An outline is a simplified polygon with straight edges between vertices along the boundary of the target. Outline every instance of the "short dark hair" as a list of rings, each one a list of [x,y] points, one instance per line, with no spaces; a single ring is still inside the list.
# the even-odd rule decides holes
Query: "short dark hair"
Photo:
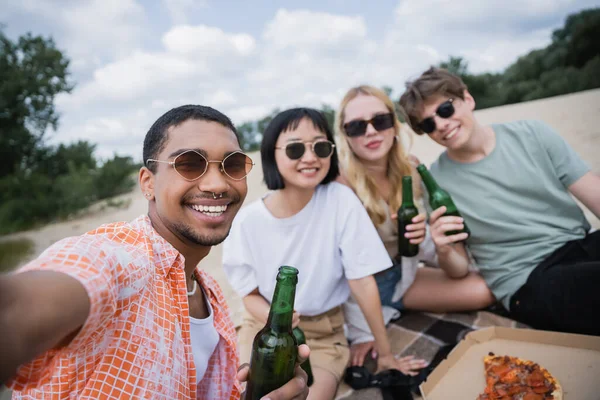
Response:
[[[279,113],[273,119],[266,128],[262,138],[261,149],[261,156],[264,182],[270,190],[284,189],[285,185],[283,179],[277,167],[275,156],[275,149],[278,138],[282,132],[297,129],[301,121],[304,119],[311,121],[316,129],[325,134],[328,140],[334,143],[333,134],[325,117],[320,111],[309,108],[294,108]],[[320,184],[327,184],[336,179],[339,175],[339,166],[337,153],[334,148],[331,158],[329,172]]]
[[[415,133],[422,135],[423,133],[418,126],[419,122],[418,114],[427,100],[433,96],[441,95],[464,99],[464,91],[468,89],[460,77],[452,73],[445,69],[435,67],[431,67],[415,80],[411,82],[406,82],[406,89],[399,99],[399,104],[405,119],[409,124]]]
[[[239,138],[236,128],[228,117],[219,111],[208,106],[196,105],[183,105],[170,110],[157,119],[146,134],[143,147],[143,159],[144,165],[153,172],[156,172],[156,163],[151,163],[148,165],[147,160],[152,158],[154,159],[158,158],[158,154],[164,149],[168,138],[167,132],[170,127],[178,125],[190,119],[216,122],[232,130],[239,142]]]

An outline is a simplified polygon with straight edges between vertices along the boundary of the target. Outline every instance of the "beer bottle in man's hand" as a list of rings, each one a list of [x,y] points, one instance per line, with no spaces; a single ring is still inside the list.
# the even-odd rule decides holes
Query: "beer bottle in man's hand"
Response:
[[[397,213],[398,231],[398,254],[404,257],[413,257],[417,255],[419,251],[419,245],[410,243],[410,239],[405,237],[406,232],[407,234],[406,226],[412,224],[412,219],[418,215],[418,209],[415,207],[413,199],[412,176],[404,176],[402,179],[402,204]]]
[[[294,377],[295,367],[297,359],[297,345],[292,330],[292,320],[296,287],[298,280],[298,269],[283,265],[279,270],[267,322],[264,328],[258,332],[254,339],[245,398],[247,400],[257,400],[284,385]]]
[[[443,216],[453,216],[462,217],[452,199],[449,193],[442,189],[437,183],[431,174],[423,164],[420,164],[417,169],[427,189],[429,196],[429,203],[432,209],[435,210],[442,206],[446,206],[446,211]],[[463,222],[464,228],[459,231],[450,231],[446,232],[446,236],[458,234],[463,232],[470,235],[470,231],[465,222]]]

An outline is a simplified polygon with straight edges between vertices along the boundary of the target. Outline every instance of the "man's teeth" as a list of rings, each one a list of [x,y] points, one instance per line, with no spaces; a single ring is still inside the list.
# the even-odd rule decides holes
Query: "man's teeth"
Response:
[[[445,138],[447,140],[452,138],[458,131],[459,127],[455,127],[457,128],[453,128],[455,129],[449,133]]]
[[[308,168],[310,169],[306,168],[308,169],[301,169],[300,172],[307,173],[312,173],[316,172],[317,169],[315,168]]]
[[[201,212],[206,215],[213,217],[216,217],[221,215],[227,209],[227,205],[217,206],[195,205],[190,206],[195,210]]]

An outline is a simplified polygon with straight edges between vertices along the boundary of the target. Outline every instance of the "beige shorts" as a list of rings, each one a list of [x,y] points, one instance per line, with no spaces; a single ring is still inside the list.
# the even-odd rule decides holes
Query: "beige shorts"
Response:
[[[320,368],[329,371],[340,382],[349,360],[349,346],[343,330],[344,318],[341,306],[319,315],[311,317],[301,316],[299,326],[305,333],[307,344],[310,348],[310,362],[312,368]],[[242,325],[238,332],[240,363],[249,363],[254,338],[258,332],[264,325],[256,320],[246,311]]]

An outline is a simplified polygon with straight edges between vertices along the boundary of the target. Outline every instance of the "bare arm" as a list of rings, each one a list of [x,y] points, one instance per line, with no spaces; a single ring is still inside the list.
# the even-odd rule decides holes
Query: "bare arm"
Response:
[[[255,319],[264,324],[266,324],[268,318],[270,307],[269,302],[259,293],[258,288],[253,290],[250,294],[246,295],[242,300],[246,309]]]
[[[392,352],[390,343],[388,339],[386,329],[383,318],[383,313],[377,284],[373,276],[368,276],[363,278],[349,281],[350,288],[358,305],[359,305],[375,339],[378,354],[377,367],[378,371],[389,369],[396,369],[408,375],[416,375],[418,369],[423,368],[426,364],[425,360],[415,359],[411,356],[397,359]]]
[[[13,376],[17,368],[42,353],[53,348],[67,345],[87,319],[90,309],[90,302],[85,288],[75,279],[65,274],[51,271],[31,271],[10,275],[0,275],[0,336],[0,385]]]
[[[451,246],[437,251],[440,268],[451,278],[460,279],[466,277],[468,274],[469,260],[463,243],[458,243]]]
[[[270,304],[259,292],[257,288],[249,294],[244,297],[243,300],[244,305],[250,314],[260,322],[264,324],[267,322],[270,310]],[[298,327],[300,315],[298,313],[298,312],[294,311],[292,321],[292,328]]]
[[[470,261],[463,243],[452,243],[454,244],[439,247],[436,249],[438,257],[438,263],[441,269],[451,278],[459,279],[468,276]]]
[[[575,182],[568,187],[569,190],[573,195],[576,198],[588,208],[596,217],[600,219],[600,176],[596,175],[592,172],[588,172]]]
[[[388,340],[381,307],[381,303],[376,281],[373,276],[368,276],[363,278],[348,281],[351,290],[354,297],[365,317],[377,344],[379,356],[383,357],[391,355],[391,347]]]

